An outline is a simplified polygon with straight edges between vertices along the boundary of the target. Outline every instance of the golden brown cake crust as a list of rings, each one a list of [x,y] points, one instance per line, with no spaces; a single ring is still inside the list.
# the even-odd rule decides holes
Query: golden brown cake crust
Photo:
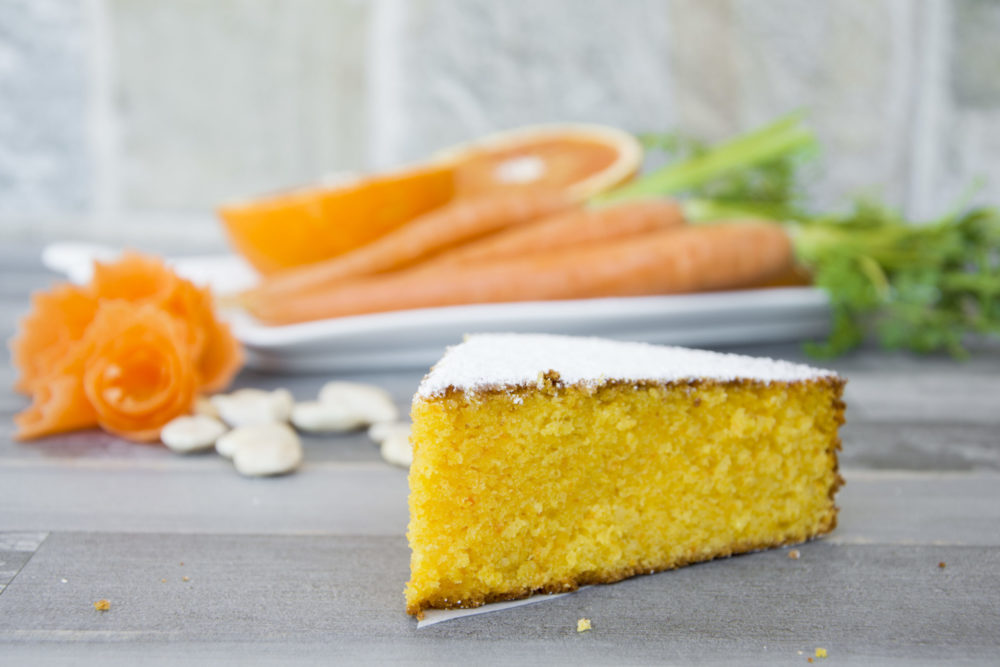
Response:
[[[719,380],[698,378],[667,381],[610,379],[594,386],[581,386],[584,390],[594,391],[608,387],[629,386],[637,388],[658,387],[666,389],[679,387],[704,388],[719,386],[742,388],[758,385],[778,384],[792,386],[803,384],[825,385],[834,389],[837,399],[834,404],[841,424],[845,421],[843,414],[845,405],[840,398],[847,380],[837,375],[812,377],[806,380],[770,381],[750,379]],[[475,396],[507,393],[516,394],[527,391],[552,390],[573,387],[578,385],[563,382],[558,372],[550,370],[539,375],[538,381],[534,384],[522,384],[506,386],[490,385],[479,387],[473,392]],[[449,398],[459,394],[469,394],[468,390],[449,386],[434,398]]]
[[[490,603],[522,599],[538,594],[555,594],[575,591],[582,586],[614,583],[634,576],[671,570],[688,565],[758,551],[801,543],[827,534],[836,528],[839,508],[833,503],[836,492],[846,483],[840,474],[837,452],[841,450],[841,440],[836,430],[827,450],[832,460],[833,480],[828,492],[831,503],[828,514],[824,517],[816,531],[802,538],[797,536],[765,541],[736,543],[707,555],[690,558],[679,558],[641,567],[635,566],[604,574],[588,573],[563,581],[558,581],[541,587],[489,593],[484,595],[472,594],[460,600],[438,597],[425,598],[414,604],[408,604],[406,612],[420,619],[426,609],[455,609],[474,608]],[[694,379],[687,381],[674,381],[666,382],[610,380],[604,386],[619,385],[641,387],[655,386],[668,387],[688,386],[696,388],[719,385],[731,387],[744,387],[762,383],[756,380],[744,379],[724,381]],[[779,383],[791,385],[805,383],[828,386],[834,391],[832,404],[838,426],[844,424],[846,403],[841,399],[846,379],[833,375]],[[480,389],[476,393],[517,393],[542,389],[551,391],[565,387],[557,372],[550,371],[541,375],[538,384],[533,386],[491,387]],[[443,396],[465,392],[449,386]]]

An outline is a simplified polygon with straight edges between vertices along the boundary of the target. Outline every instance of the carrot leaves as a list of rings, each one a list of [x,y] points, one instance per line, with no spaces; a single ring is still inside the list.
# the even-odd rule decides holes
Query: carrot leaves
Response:
[[[667,156],[668,164],[605,196],[611,199],[658,195],[681,197],[687,218],[696,221],[743,218],[767,218],[782,223],[793,240],[799,262],[812,272],[814,283],[828,292],[832,308],[832,327],[827,340],[807,347],[816,356],[839,356],[874,336],[884,347],[924,353],[944,351],[960,358],[967,355],[967,345],[973,337],[1000,338],[1000,208],[965,208],[928,223],[914,223],[885,205],[864,198],[843,212],[819,212],[810,208],[802,180],[802,166],[818,152],[818,144],[800,114],[794,114],[715,146],[678,134],[641,136],[649,152]]]

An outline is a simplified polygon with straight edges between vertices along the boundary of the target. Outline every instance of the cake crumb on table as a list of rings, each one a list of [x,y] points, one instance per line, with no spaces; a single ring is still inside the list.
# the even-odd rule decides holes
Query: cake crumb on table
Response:
[[[815,656],[818,658],[826,658],[827,656],[827,650],[824,648],[816,648],[815,652]]]
[[[101,599],[93,603],[94,608],[99,611],[108,611],[110,608],[110,604],[109,600],[105,599]]]
[[[588,631],[592,629],[591,620],[586,618],[580,618],[577,623],[577,633]]]
[[[190,578],[187,576],[183,576],[182,579],[182,581],[186,582],[190,581]]]
[[[788,552],[788,558],[795,560],[798,560],[800,557],[800,553],[798,549],[794,549]]]
[[[942,561],[938,563],[938,568],[943,569],[946,567],[946,563],[943,561]]]

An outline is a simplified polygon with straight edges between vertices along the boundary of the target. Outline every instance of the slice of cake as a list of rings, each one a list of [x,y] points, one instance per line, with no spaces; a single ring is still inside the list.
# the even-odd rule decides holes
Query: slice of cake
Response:
[[[476,334],[450,350],[423,380],[412,405],[414,458],[409,479],[411,578],[406,588],[407,612],[418,615],[426,608],[472,607],[540,592],[559,592],[748,551],[801,542],[834,529],[837,511],[832,497],[842,482],[837,472],[838,426],[843,422],[842,379],[832,372],[780,361],[670,347],[548,335]]]

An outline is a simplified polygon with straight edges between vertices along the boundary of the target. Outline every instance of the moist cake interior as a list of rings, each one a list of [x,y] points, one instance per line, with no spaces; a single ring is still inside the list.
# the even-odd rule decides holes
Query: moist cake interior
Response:
[[[832,530],[836,523],[838,426],[843,422],[842,380],[831,372],[785,362],[641,344],[555,336],[499,334],[474,336],[451,350],[424,380],[412,406],[414,459],[410,474],[411,579],[406,588],[407,612],[417,614],[429,607],[463,607],[606,582],[736,553],[799,542]]]

